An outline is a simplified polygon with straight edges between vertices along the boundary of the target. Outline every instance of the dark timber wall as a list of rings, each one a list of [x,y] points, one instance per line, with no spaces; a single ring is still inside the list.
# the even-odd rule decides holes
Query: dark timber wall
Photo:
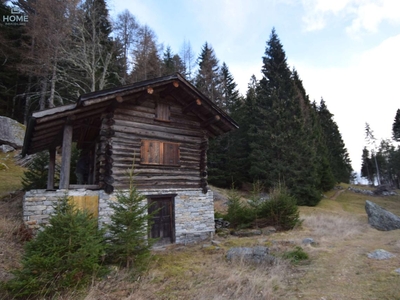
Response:
[[[135,101],[125,101],[116,105],[111,113],[103,116],[102,128],[100,132],[100,143],[97,151],[99,174],[99,182],[110,189],[129,187],[129,178],[126,173],[132,166],[133,159],[135,159],[134,169],[138,174],[135,178],[135,184],[139,189],[160,188],[202,188],[205,192],[207,188],[206,175],[206,153],[208,145],[206,133],[200,124],[200,120],[190,111],[184,113],[181,105],[172,98],[161,99],[153,95],[138,105]],[[141,152],[142,140],[152,140],[179,144],[179,165],[172,166],[144,164],[141,160]],[[157,104],[161,107],[169,107],[170,113],[167,120],[157,120]]]

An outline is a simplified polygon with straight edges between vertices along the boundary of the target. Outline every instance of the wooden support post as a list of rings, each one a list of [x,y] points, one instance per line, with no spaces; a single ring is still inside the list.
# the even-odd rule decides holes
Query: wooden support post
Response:
[[[54,147],[49,149],[49,156],[48,175],[47,186],[47,190],[52,190],[54,189],[54,185],[55,167],[56,154],[56,150]]]
[[[64,126],[62,149],[61,173],[60,176],[60,184],[59,188],[62,189],[68,189],[69,185],[70,173],[71,151],[72,142],[73,128],[72,124],[68,122],[67,122]]]

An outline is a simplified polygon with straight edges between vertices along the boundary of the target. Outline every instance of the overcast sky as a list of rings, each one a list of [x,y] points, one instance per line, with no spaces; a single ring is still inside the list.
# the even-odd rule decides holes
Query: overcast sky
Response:
[[[290,67],[296,68],[311,99],[318,102],[322,97],[333,114],[351,158],[353,167],[356,172],[360,172],[362,148],[366,145],[364,138],[365,122],[368,122],[378,139],[391,137],[391,129],[395,114],[400,105],[400,0],[201,0],[109,0],[108,4],[112,17],[126,9],[136,17],[140,24],[146,24],[156,32],[159,42],[171,47],[172,51],[179,54],[185,39],[190,42],[197,59],[202,47],[206,41],[213,47],[220,63],[225,62],[233,75],[241,93],[245,95],[251,74],[261,79],[262,57],[273,26],[286,53]]]

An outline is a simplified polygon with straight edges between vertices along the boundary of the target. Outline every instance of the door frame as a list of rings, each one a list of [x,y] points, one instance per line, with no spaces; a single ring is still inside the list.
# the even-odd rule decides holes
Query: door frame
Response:
[[[168,198],[170,198],[171,204],[170,220],[171,234],[170,241],[171,243],[175,243],[176,238],[175,221],[175,198],[178,194],[158,194],[156,195],[147,195],[148,205],[149,206],[150,206],[152,202],[163,199]],[[149,235],[151,236],[151,229],[150,227]]]

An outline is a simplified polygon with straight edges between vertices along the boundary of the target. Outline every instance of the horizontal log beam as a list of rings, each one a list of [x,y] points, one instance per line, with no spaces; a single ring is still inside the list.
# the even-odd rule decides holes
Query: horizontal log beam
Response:
[[[184,107],[182,111],[184,113],[186,113],[191,110],[197,107],[202,105],[202,101],[199,99],[195,99],[197,100],[193,101]]]

